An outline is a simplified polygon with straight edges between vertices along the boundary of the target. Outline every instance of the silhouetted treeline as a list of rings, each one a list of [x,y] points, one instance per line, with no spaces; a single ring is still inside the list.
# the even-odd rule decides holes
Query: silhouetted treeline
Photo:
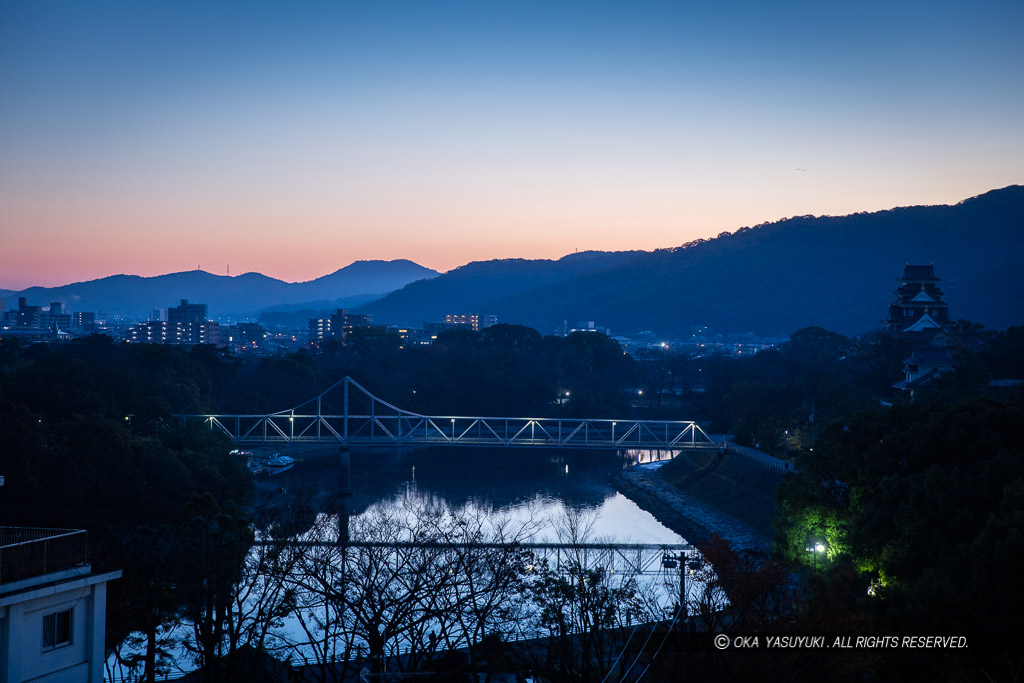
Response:
[[[204,348],[189,354],[172,347],[118,344],[107,337],[96,336],[51,348],[41,344],[25,346],[0,339],[0,472],[6,476],[0,500],[0,515],[5,525],[87,529],[90,562],[96,570],[123,569],[123,578],[111,583],[107,611],[108,644],[116,643],[133,631],[145,634],[141,649],[152,662],[157,652],[157,627],[178,616],[186,616],[205,629],[207,642],[216,637],[213,617],[236,578],[251,537],[247,515],[243,511],[252,490],[252,478],[241,459],[229,456],[230,444],[210,430],[182,430],[171,417],[173,412],[209,409],[212,375],[224,367],[204,357]]]
[[[261,413],[291,408],[312,398],[347,375],[381,398],[407,410],[431,414],[470,415],[556,415],[596,417],[628,414],[633,409],[641,376],[635,361],[623,352],[617,343],[602,334],[575,333],[563,338],[542,336],[531,328],[513,325],[498,325],[479,332],[458,329],[441,332],[433,345],[401,348],[399,336],[375,329],[353,330],[346,345],[329,340],[319,349],[247,362],[232,370],[228,359],[207,359],[232,375],[216,387],[221,412]],[[330,408],[340,412],[340,394]]]

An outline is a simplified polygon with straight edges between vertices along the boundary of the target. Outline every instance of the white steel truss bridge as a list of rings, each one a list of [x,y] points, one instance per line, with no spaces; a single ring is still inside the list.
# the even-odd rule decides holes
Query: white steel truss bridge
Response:
[[[211,430],[220,430],[239,445],[334,444],[353,446],[457,446],[538,447],[584,449],[718,450],[723,445],[713,441],[694,421],[539,418],[505,417],[429,416],[404,410],[378,398],[349,377],[345,377],[318,396],[292,409],[264,415],[178,415],[185,422],[203,421]]]

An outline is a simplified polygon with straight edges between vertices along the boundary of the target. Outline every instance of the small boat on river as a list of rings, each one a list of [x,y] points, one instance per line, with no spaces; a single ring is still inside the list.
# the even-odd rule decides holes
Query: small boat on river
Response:
[[[275,454],[263,464],[263,470],[272,476],[288,470],[295,466],[295,459],[287,455]]]
[[[238,455],[246,457],[246,466],[253,475],[257,475],[265,473],[271,476],[288,470],[295,466],[295,459],[289,456],[278,453],[269,454],[265,452],[240,451],[234,450],[231,455]]]

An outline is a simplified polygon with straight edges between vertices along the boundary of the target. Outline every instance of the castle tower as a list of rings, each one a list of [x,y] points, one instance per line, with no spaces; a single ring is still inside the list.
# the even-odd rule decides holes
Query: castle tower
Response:
[[[884,324],[885,332],[900,334],[908,334],[933,330],[940,330],[949,328],[951,324],[946,303],[942,301],[943,293],[937,285],[939,279],[935,276],[933,264],[926,265],[912,265],[906,264],[888,312],[888,317]]]

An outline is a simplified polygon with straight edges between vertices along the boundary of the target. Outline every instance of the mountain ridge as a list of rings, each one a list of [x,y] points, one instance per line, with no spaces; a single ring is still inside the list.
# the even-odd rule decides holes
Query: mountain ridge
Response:
[[[947,205],[911,206],[837,216],[793,216],[654,251],[580,252],[553,259],[513,258],[471,262],[442,274],[406,260],[357,262],[314,280],[290,284],[258,273],[247,273],[231,278],[196,270],[147,278],[124,274],[56,288],[32,288],[7,295],[7,308],[13,308],[12,296],[25,296],[36,306],[59,300],[73,310],[124,310],[143,318],[153,306],[174,306],[180,298],[209,304],[211,317],[271,314],[278,318],[341,303],[374,316],[374,323],[419,326],[422,322],[441,320],[446,313],[484,313],[497,315],[500,321],[527,324],[546,334],[560,330],[564,322],[590,321],[626,334],[647,330],[675,338],[686,338],[697,325],[717,331],[784,335],[813,324],[852,335],[879,327],[904,263],[934,263],[951,315],[998,328],[1024,323],[1024,187],[1015,184]],[[103,306],[89,307],[99,283],[111,289]],[[393,270],[394,279],[368,277],[370,271]]]
[[[953,316],[1000,328],[1024,322],[1024,187],[1015,185],[977,195],[952,205],[913,206],[838,216],[795,216],[652,252],[633,252],[633,257],[605,268],[501,294],[487,283],[465,282],[464,286],[498,296],[476,297],[474,310],[448,310],[497,314],[499,321],[527,324],[548,335],[567,322],[588,321],[628,334],[650,329],[669,337],[688,337],[695,326],[709,326],[716,331],[786,335],[803,326],[818,325],[853,335],[879,327],[904,263],[934,263]],[[445,296],[451,281],[449,274],[399,290],[365,307],[382,323],[413,301],[427,314],[460,303]]]
[[[440,273],[404,259],[393,261],[358,261],[327,275],[304,282],[290,283],[255,272],[249,272],[234,276],[219,275],[200,270],[185,271],[154,276],[119,274],[56,287],[32,287],[5,295],[8,310],[15,308],[17,297],[24,297],[33,305],[45,305],[57,301],[74,311],[92,311],[114,317],[146,319],[151,309],[175,306],[182,299],[208,304],[211,317],[252,317],[270,306],[350,298],[378,297],[419,279],[435,277]]]
[[[480,308],[494,299],[529,290],[538,286],[567,279],[583,273],[603,270],[632,259],[646,252],[636,251],[609,252],[589,251],[570,254],[557,259],[529,259],[513,258],[471,262],[440,275],[443,281],[439,286],[431,286],[428,281],[415,282],[357,310],[373,314],[375,321],[419,326],[423,321],[439,320],[447,313],[491,313]]]

